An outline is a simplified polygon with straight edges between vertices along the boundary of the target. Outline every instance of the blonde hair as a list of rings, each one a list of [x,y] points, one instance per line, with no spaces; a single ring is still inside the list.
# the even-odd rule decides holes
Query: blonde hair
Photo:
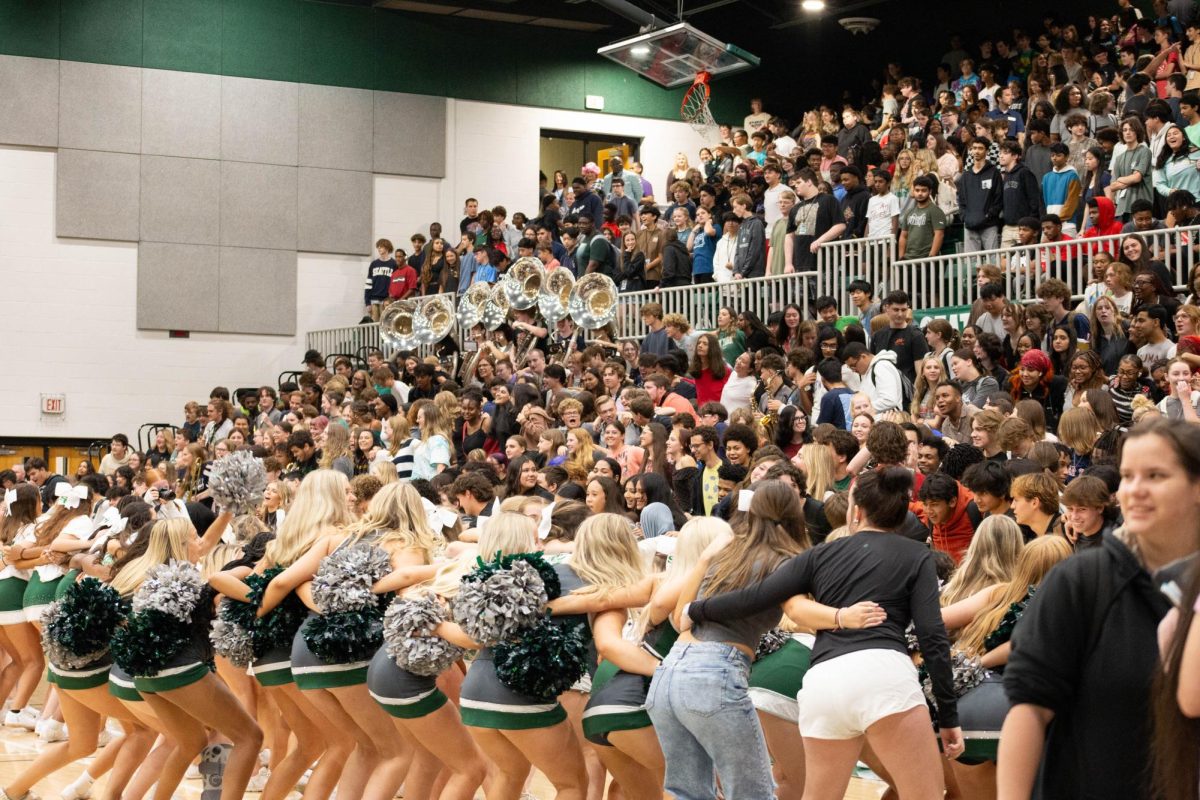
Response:
[[[1099,422],[1090,407],[1076,406],[1065,411],[1060,418],[1057,434],[1061,442],[1077,454],[1084,455],[1090,453],[1096,440],[1102,431]]]
[[[961,563],[944,588],[940,596],[941,604],[945,606],[966,598],[990,586],[1010,581],[1012,577],[1024,546],[1024,541],[1019,527],[1015,521],[1005,515],[990,515],[983,520],[976,532]]]
[[[438,431],[450,441],[450,432],[453,427],[455,419],[460,415],[461,411],[460,401],[454,393],[447,391],[440,391],[434,396],[433,405],[437,408],[444,430]],[[428,409],[426,409],[427,421],[428,425]]]
[[[426,441],[437,435],[442,435],[449,443],[451,439],[449,421],[444,416],[442,410],[436,402],[432,401],[426,405],[422,406],[420,412],[424,419],[425,424],[419,431],[419,437],[422,441]],[[443,394],[450,393],[439,393],[439,397]]]
[[[509,555],[535,551],[536,526],[531,519],[520,514],[503,512],[492,516],[482,530],[477,552],[468,551],[455,560],[442,565],[433,578],[426,582],[409,588],[405,593],[416,595],[432,592],[441,598],[452,598],[457,594],[462,577],[477,567],[477,557],[488,561],[498,554]]]
[[[395,464],[389,461],[377,461],[372,464],[370,470],[369,474],[378,480],[384,486],[398,482],[399,478]]]
[[[582,592],[605,592],[635,584],[644,577],[644,566],[630,522],[622,516],[610,513],[602,513],[585,519],[575,535],[575,549],[568,563],[587,586]]]
[[[336,422],[328,425],[325,430],[325,437],[322,446],[322,455],[319,463],[320,469],[330,469],[336,459],[343,457],[352,459],[350,432],[346,426]]]
[[[570,455],[563,465],[569,476],[572,475],[572,466],[581,470],[585,476],[590,472],[595,462],[595,445],[591,435],[585,430],[581,428],[575,428],[567,431],[566,436],[575,438],[577,442],[577,448],[574,454]]]
[[[382,547],[394,546],[402,549],[414,549],[422,551],[425,564],[431,563],[433,554],[443,545],[428,525],[419,493],[408,483],[395,482],[384,487],[373,496],[363,517],[347,528],[348,539],[352,542],[374,532],[381,534],[375,543]]]
[[[732,529],[728,522],[718,517],[709,517],[699,516],[691,519],[682,526],[677,534],[675,550],[667,564],[663,577],[666,582],[684,577],[699,561],[703,552],[714,539],[722,533],[732,534]],[[639,615],[635,628],[636,637],[639,641],[649,627],[649,609],[645,608]]]
[[[317,470],[306,476],[301,483],[291,508],[273,540],[268,544],[264,557],[267,563],[286,568],[292,564],[311,548],[318,537],[332,528],[342,527],[350,523],[351,517],[346,497],[349,482],[342,473],[332,470]]]
[[[1071,556],[1073,551],[1069,542],[1061,536],[1044,536],[1036,539],[1024,546],[1012,580],[995,592],[990,601],[961,632],[954,648],[970,655],[980,656],[984,654],[984,641],[997,628],[1012,604],[1021,601],[1032,587],[1038,586],[1052,567]]]
[[[818,500],[823,500],[827,492],[834,488],[834,466],[832,452],[829,447],[819,444],[811,443],[801,446],[800,453],[804,473],[806,477],[806,494]]]
[[[713,561],[705,577],[703,592],[708,596],[748,586],[761,580],[783,562],[808,548],[809,542],[804,521],[802,506],[796,493],[791,487],[779,481],[766,481],[754,491],[750,509],[734,531],[734,539]]]
[[[396,456],[404,442],[411,438],[411,424],[407,416],[402,413],[397,413],[388,418],[387,423],[390,432],[390,436],[388,450],[389,455]]]
[[[223,569],[224,565],[242,556],[242,549],[240,544],[227,544],[222,542],[201,559],[199,566],[200,573],[205,580]]]
[[[125,598],[132,595],[140,586],[152,568],[174,561],[189,561],[187,539],[197,533],[188,517],[177,518],[156,520],[150,527],[146,551],[121,566],[111,580],[109,585]]]

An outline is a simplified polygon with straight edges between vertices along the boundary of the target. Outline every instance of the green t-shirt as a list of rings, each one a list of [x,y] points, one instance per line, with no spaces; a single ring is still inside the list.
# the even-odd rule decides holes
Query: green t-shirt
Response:
[[[728,365],[732,366],[738,357],[745,352],[745,334],[740,330],[735,330],[731,333],[721,332],[717,333],[718,340],[722,351],[723,358]]]
[[[719,492],[718,479],[719,467],[709,467],[705,466],[702,472],[702,498],[705,516],[711,515],[714,507],[717,505]]]
[[[849,473],[847,476],[834,482],[834,489],[838,492],[847,491],[853,478]]]
[[[1187,137],[1193,146],[1200,147],[1200,123],[1185,127],[1184,130]]]
[[[929,256],[932,247],[935,231],[944,230],[946,226],[946,216],[932,201],[923,209],[914,204],[900,217],[900,230],[908,232],[904,259],[922,258]]]

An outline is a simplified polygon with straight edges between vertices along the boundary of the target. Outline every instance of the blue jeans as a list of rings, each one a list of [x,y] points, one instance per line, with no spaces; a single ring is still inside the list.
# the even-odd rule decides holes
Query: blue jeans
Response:
[[[724,797],[736,800],[773,800],[774,786],[765,740],[748,693],[750,659],[734,647],[720,642],[678,643],[656,671],[645,702],[666,760],[665,789],[678,800],[713,800],[716,796],[714,773],[720,777]]]

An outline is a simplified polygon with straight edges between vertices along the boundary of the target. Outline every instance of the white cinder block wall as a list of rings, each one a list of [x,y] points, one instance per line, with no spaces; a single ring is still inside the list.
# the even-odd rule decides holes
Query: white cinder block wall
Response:
[[[196,334],[187,339],[169,339],[164,332],[138,331],[135,326],[137,245],[59,238],[54,235],[55,151],[34,148],[0,147],[0,322],[3,326],[3,376],[0,380],[0,437],[104,438],[120,430],[132,436],[143,422],[180,422],[185,401],[204,401],[213,385],[233,387],[273,383],[281,371],[300,368],[305,331],[353,324],[360,319],[365,259],[299,253],[297,337]],[[374,237],[386,236],[407,250],[409,236],[439,219],[449,236],[455,234],[466,196],[535,216],[540,130],[546,128],[642,138],[641,158],[657,193],[677,151],[687,152],[692,161],[703,141],[683,123],[657,120],[448,100],[447,173],[444,180],[382,176],[375,177]],[[67,414],[48,417],[40,413],[40,393],[65,393]]]

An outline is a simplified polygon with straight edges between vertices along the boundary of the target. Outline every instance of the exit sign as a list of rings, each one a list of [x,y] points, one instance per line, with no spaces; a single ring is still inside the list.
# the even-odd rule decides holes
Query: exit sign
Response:
[[[43,414],[60,415],[65,412],[65,394],[41,394],[41,411]]]

